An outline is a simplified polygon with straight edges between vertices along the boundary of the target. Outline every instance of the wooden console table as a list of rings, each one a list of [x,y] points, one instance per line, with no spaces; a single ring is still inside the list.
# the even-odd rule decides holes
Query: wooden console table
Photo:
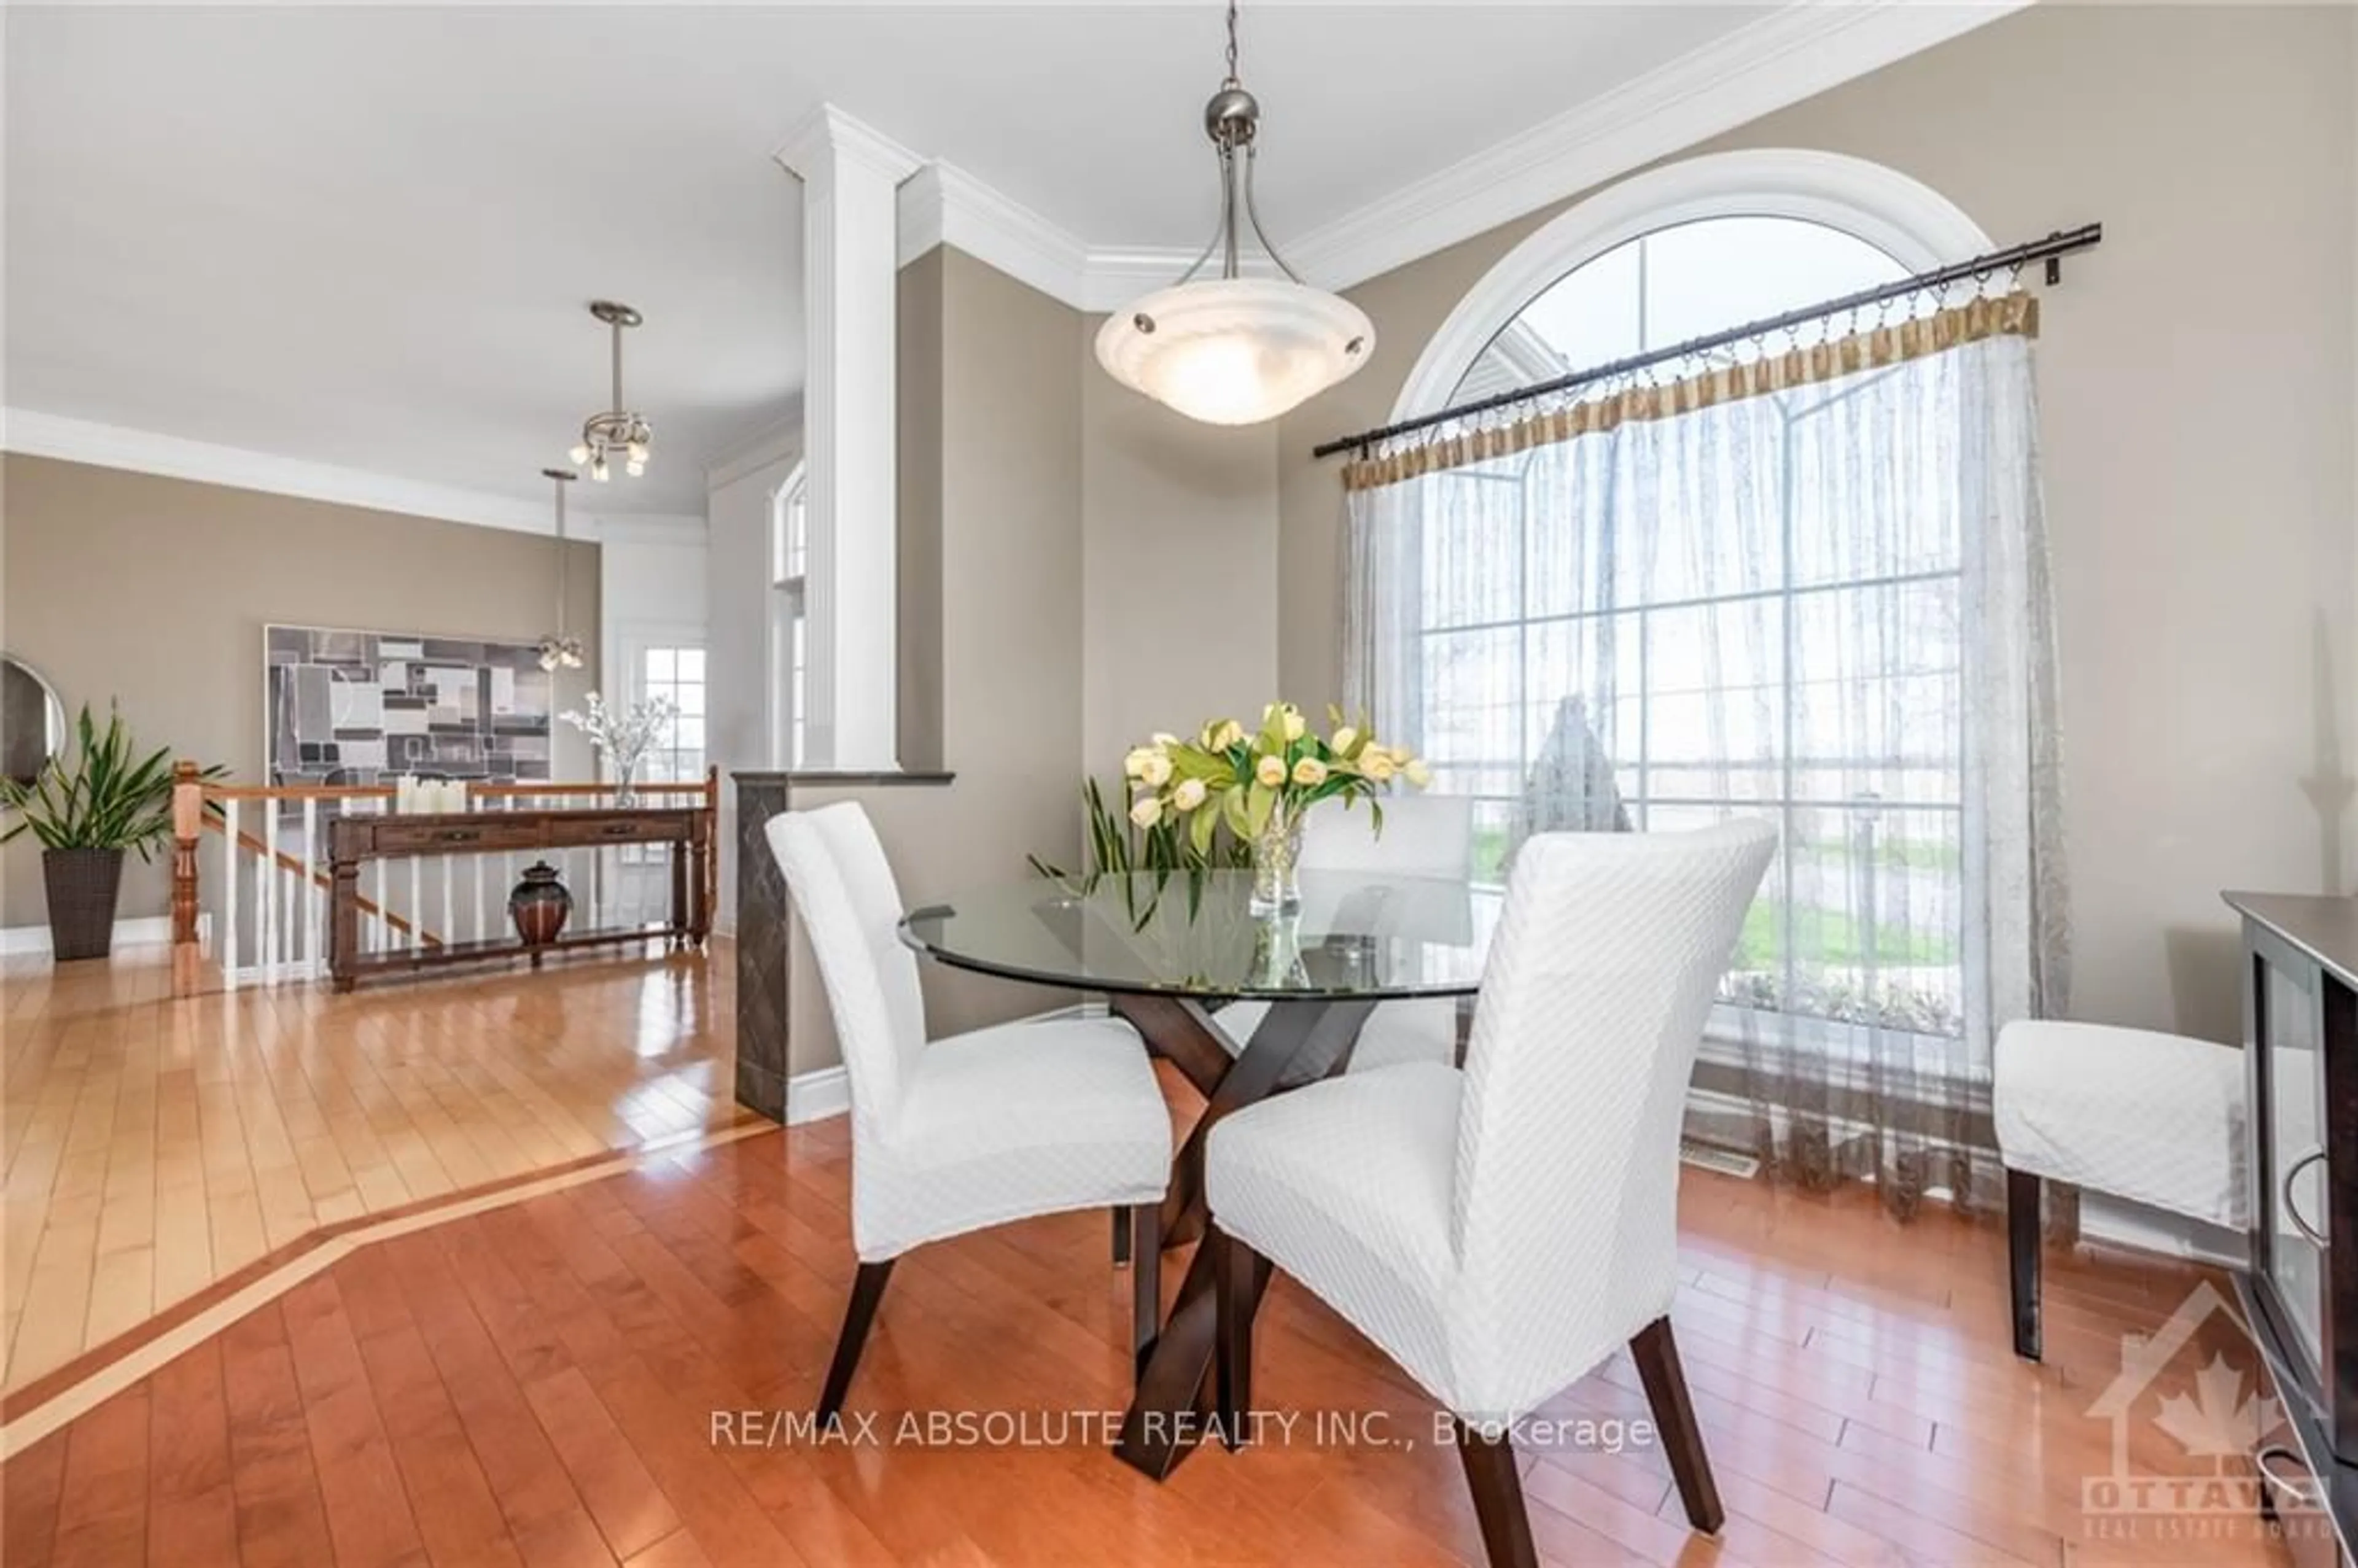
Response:
[[[709,809],[684,807],[632,807],[343,816],[329,823],[332,885],[329,965],[336,991],[350,991],[361,979],[472,962],[530,957],[536,966],[544,952],[664,937],[675,945],[703,946],[710,929],[713,823]],[[654,843],[672,844],[669,920],[624,927],[567,932],[551,943],[534,947],[516,936],[372,953],[361,951],[360,869],[368,860],[429,856],[515,853]]]

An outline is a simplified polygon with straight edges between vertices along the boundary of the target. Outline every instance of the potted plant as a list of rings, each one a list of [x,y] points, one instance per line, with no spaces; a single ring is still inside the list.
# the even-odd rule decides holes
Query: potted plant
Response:
[[[0,834],[0,844],[30,830],[40,842],[54,956],[59,960],[103,957],[110,951],[124,850],[135,849],[145,860],[171,830],[172,774],[168,747],[137,758],[128,727],[112,708],[107,726],[99,730],[86,703],[80,712],[70,753],[53,754],[29,784],[0,779],[0,802],[17,810],[20,818]]]

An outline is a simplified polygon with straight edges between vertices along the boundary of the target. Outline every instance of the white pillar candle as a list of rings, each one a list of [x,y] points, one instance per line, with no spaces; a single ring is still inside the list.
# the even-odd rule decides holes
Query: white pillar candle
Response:
[[[406,773],[396,777],[395,808],[397,814],[412,814],[417,809],[416,792],[417,781],[414,775]]]

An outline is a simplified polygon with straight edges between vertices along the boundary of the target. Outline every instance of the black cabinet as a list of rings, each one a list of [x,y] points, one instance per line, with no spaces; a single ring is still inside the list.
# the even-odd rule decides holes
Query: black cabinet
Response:
[[[2299,1453],[2342,1537],[2344,1557],[2358,1533],[2358,900],[2231,893],[2226,901],[2243,916],[2248,1108],[2248,1265],[2236,1282]]]

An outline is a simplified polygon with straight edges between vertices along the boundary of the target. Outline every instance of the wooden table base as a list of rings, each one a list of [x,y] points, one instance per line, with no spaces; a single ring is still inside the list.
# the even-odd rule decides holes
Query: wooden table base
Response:
[[[1309,998],[1274,1001],[1243,1050],[1230,1057],[1214,1020],[1195,1002],[1165,998],[1114,996],[1112,1010],[1137,1026],[1152,1050],[1173,1060],[1208,1098],[1207,1107],[1176,1155],[1163,1213],[1163,1240],[1166,1248],[1202,1237],[1207,1219],[1204,1181],[1204,1150],[1211,1127],[1228,1114],[1268,1098],[1343,1072],[1375,1000]],[[1216,1351],[1217,1313],[1213,1249],[1198,1248],[1136,1387],[1115,1451],[1122,1460],[1158,1480],[1166,1477],[1206,1431]],[[1267,1282],[1264,1270],[1251,1282],[1256,1298]]]

